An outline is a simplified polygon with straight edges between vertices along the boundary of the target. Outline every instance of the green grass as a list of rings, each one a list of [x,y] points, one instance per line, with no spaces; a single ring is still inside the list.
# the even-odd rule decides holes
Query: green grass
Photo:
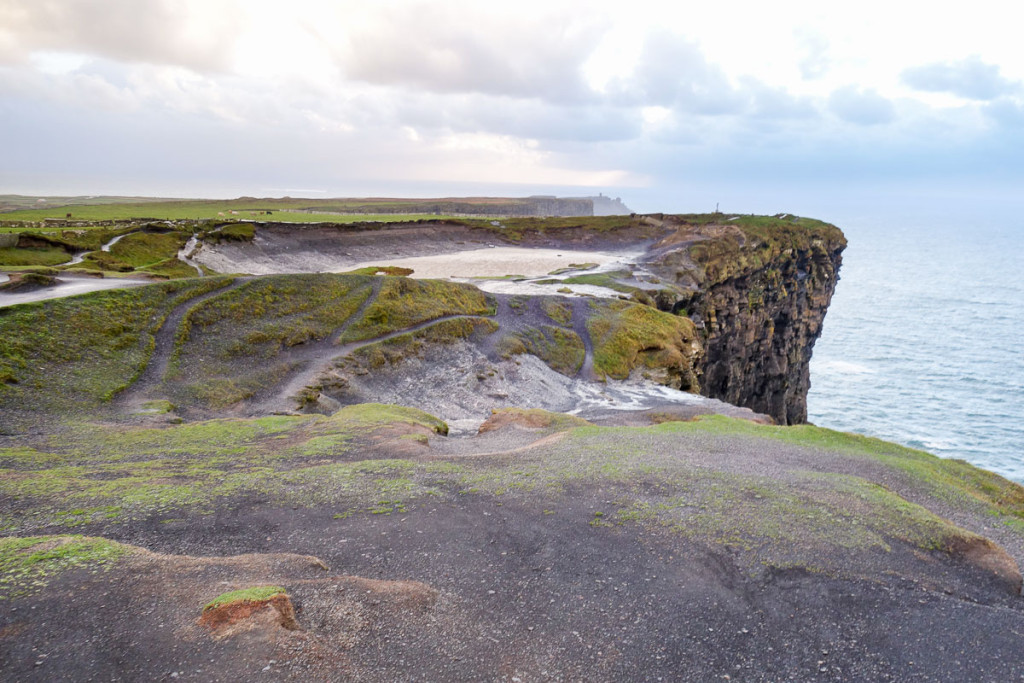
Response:
[[[423,329],[364,346],[354,351],[350,356],[351,361],[371,370],[391,365],[397,365],[410,358],[421,356],[430,344],[448,344],[458,339],[466,339],[478,334],[492,334],[499,329],[498,324],[488,318],[474,318],[443,320]]]
[[[203,611],[214,609],[227,605],[235,603],[250,602],[262,602],[267,601],[277,596],[286,595],[285,589],[278,586],[260,586],[226,592],[220,595],[205,605]]]
[[[742,241],[732,234],[697,242],[689,248],[690,257],[703,269],[703,280],[710,282],[719,282],[762,267],[786,254],[797,252],[808,254],[811,268],[818,261],[826,261],[830,250],[845,246],[846,241],[841,231],[833,225],[814,219],[793,217],[783,218],[760,216],[741,216],[736,220],[725,223],[739,228],[743,236]],[[695,224],[723,222],[723,215],[687,216],[688,221]]]
[[[252,241],[255,236],[255,227],[252,223],[226,224],[217,229],[206,231],[203,236],[205,240],[213,242],[243,242]]]
[[[391,203],[368,204],[336,202],[322,205],[322,200],[250,199],[232,200],[181,200],[125,202],[83,205],[76,204],[40,209],[25,209],[0,213],[0,221],[41,221],[47,219],[64,219],[69,212],[73,221],[105,222],[135,220],[246,220],[301,223],[322,222],[405,221],[425,219],[438,219],[447,217],[420,211],[404,211],[400,213],[383,213],[385,209],[401,208]],[[305,208],[311,208],[317,213],[302,213]]]
[[[351,342],[372,339],[441,317],[453,315],[491,315],[494,311],[493,304],[482,291],[470,285],[436,280],[416,280],[400,277],[385,276],[379,294],[366,311],[362,319],[347,329],[340,341]]]
[[[54,246],[46,246],[34,248],[0,248],[0,266],[52,266],[61,264],[71,260],[72,256],[62,248]]]
[[[169,258],[176,258],[177,252],[187,243],[187,236],[182,233],[170,233],[158,234],[141,232],[128,235],[120,240],[112,246],[109,253],[115,258],[136,268],[141,268],[154,265]]]
[[[12,532],[29,533],[39,527],[119,524],[149,518],[179,519],[217,509],[231,501],[257,499],[272,507],[329,506],[351,525],[379,514],[416,514],[424,500],[455,500],[461,494],[515,499],[550,510],[566,495],[600,486],[605,503],[593,532],[607,533],[610,527],[641,524],[670,534],[729,548],[742,568],[797,566],[842,575],[871,575],[878,561],[902,542],[923,550],[949,551],[980,539],[892,490],[834,469],[867,459],[896,474],[907,473],[907,485],[923,500],[953,501],[965,510],[998,516],[1017,532],[1020,507],[1010,499],[1021,487],[969,467],[891,445],[814,428],[767,427],[720,417],[641,428],[589,427],[579,418],[533,410],[508,410],[522,422],[550,431],[566,431],[563,438],[507,458],[461,458],[363,459],[382,428],[408,424],[428,432],[445,433],[444,422],[421,411],[397,406],[370,404],[346,407],[332,417],[306,416],[217,421],[160,428],[88,426],[14,449],[0,449],[0,525]],[[731,471],[732,449],[754,450],[779,440],[796,448],[811,448],[820,458],[820,468],[748,475]],[[400,430],[388,438],[420,437]],[[20,558],[29,550],[12,546]]]
[[[173,307],[195,296],[224,285],[228,280],[222,278],[182,281],[118,290],[101,291],[74,297],[0,308],[0,415],[16,411],[47,412],[74,415],[92,409],[109,400],[132,381],[141,372],[153,349],[153,335]]]
[[[561,298],[544,298],[541,302],[542,311],[554,322],[559,325],[567,327],[571,326],[573,310],[572,305]]]
[[[175,402],[185,405],[195,403],[214,409],[220,409],[251,397],[262,388],[275,385],[293,369],[291,363],[277,360],[283,350],[301,345],[322,342],[349,320],[371,293],[372,278],[326,274],[265,276],[207,300],[189,311],[178,331],[175,349],[167,379],[167,386]],[[192,358],[204,358],[204,363],[191,363]]]
[[[59,575],[73,569],[88,569],[107,568],[128,552],[128,548],[118,543],[104,539],[78,536],[37,536],[22,538],[9,537],[0,539],[0,600],[21,597],[37,592]]]
[[[620,283],[617,278],[629,277],[630,273],[623,271],[615,271],[617,272],[604,273],[586,274],[560,279],[539,280],[536,284],[543,284],[588,285],[601,287],[625,294],[631,294],[639,289],[639,288]]]
[[[581,368],[585,359],[585,349],[582,339],[574,331],[547,325],[538,328],[530,327],[511,333],[499,342],[499,353],[506,358],[527,352],[539,358],[555,371],[568,376],[574,376]]]
[[[688,377],[683,388],[696,391],[697,387],[692,365],[694,354],[695,326],[689,319],[662,312],[649,307],[620,301],[598,300],[591,302],[592,312],[586,324],[594,347],[594,368],[598,375],[625,380],[635,368],[674,368]]]

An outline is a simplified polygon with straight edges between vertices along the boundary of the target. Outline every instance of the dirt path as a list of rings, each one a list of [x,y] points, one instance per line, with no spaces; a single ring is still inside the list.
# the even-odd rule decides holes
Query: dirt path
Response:
[[[239,278],[225,286],[184,301],[172,310],[154,335],[154,349],[144,370],[132,385],[120,394],[116,400],[116,404],[125,407],[136,405],[151,397],[147,395],[163,381],[175,348],[175,339],[183,319],[194,306],[238,288],[252,278]]]
[[[589,381],[597,381],[594,369],[594,354],[593,343],[586,324],[588,317],[589,300],[582,298],[571,299],[572,305],[572,318],[573,330],[580,338],[584,344],[585,354],[583,363],[575,378]]]
[[[483,317],[463,314],[444,316],[426,321],[422,323],[373,338],[336,346],[332,342],[341,337],[351,322],[361,319],[362,307],[349,321],[332,336],[331,340],[322,342],[303,350],[301,357],[293,359],[307,364],[304,368],[291,376],[272,397],[261,402],[250,414],[255,415],[271,412],[290,411],[295,409],[293,397],[306,386],[311,386],[318,376],[330,370],[330,366],[335,359],[344,357],[362,348],[408,334],[411,334],[448,320],[476,318]]]

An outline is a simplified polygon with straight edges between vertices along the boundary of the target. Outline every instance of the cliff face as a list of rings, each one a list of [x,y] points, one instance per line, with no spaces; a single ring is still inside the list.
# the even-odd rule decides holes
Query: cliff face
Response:
[[[835,226],[805,219],[743,217],[734,224],[702,226],[681,231],[663,241],[659,269],[688,290],[678,298],[672,309],[690,316],[702,329],[705,354],[699,371],[702,394],[771,415],[780,424],[805,423],[807,415],[806,398],[810,385],[809,362],[838,278],[845,238]]]

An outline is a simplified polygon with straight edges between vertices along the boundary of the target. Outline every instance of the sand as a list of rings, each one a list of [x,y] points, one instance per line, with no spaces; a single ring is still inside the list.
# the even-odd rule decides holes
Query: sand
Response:
[[[488,248],[418,257],[381,259],[363,262],[343,269],[348,270],[374,266],[395,266],[412,269],[414,278],[435,278],[502,277],[507,275],[542,276],[572,264],[593,263],[601,265],[615,260],[620,257],[611,253],[511,247],[493,247]]]

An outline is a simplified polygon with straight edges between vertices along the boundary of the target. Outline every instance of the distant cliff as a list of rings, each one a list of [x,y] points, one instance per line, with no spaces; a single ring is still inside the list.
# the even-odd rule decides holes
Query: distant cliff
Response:
[[[728,220],[725,216],[719,221],[698,226],[684,226],[656,246],[662,248],[654,268],[684,288],[673,305],[674,311],[691,317],[702,329],[705,353],[699,373],[702,394],[771,415],[781,424],[805,423],[807,415],[806,398],[810,385],[809,362],[836,285],[846,239],[837,227],[818,221],[788,216],[770,217],[741,216]]]

